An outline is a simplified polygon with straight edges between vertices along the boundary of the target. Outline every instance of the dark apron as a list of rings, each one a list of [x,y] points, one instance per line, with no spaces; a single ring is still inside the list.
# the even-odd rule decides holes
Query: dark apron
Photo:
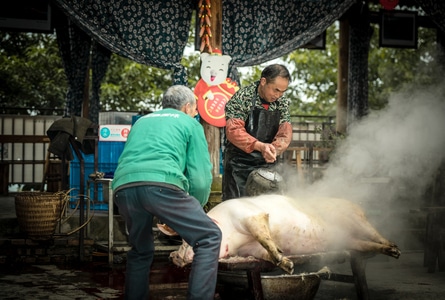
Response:
[[[257,151],[250,153],[246,153],[227,141],[227,144],[224,154],[224,169],[222,189],[222,200],[226,200],[241,197],[246,195],[245,190],[246,181],[250,173],[254,170],[260,168],[269,167],[275,164],[266,163],[261,153]],[[279,111],[271,111],[255,108],[253,99],[252,109],[245,126],[247,132],[260,141],[266,143],[271,143],[278,131],[280,119],[281,115]]]

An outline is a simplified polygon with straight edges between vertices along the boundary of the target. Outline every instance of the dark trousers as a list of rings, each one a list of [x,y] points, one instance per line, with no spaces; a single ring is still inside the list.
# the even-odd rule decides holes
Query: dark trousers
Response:
[[[174,230],[193,248],[195,254],[192,262],[187,299],[196,299],[209,300],[214,298],[217,277],[218,261],[222,234],[219,228],[206,214],[198,201],[181,190],[152,185],[137,186],[125,188],[116,192],[115,201],[121,215],[125,219],[129,234],[129,241],[132,248],[127,255],[127,264],[125,284],[125,299],[143,300],[148,299],[150,269],[154,255],[154,239],[152,229],[154,215]]]

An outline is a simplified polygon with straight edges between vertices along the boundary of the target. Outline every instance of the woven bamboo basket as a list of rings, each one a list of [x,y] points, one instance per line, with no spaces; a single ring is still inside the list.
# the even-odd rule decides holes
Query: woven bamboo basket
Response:
[[[50,239],[55,232],[58,220],[60,219],[62,204],[62,197],[60,193],[38,192],[20,192],[15,197],[15,205],[17,218],[20,230],[28,235],[31,239]]]

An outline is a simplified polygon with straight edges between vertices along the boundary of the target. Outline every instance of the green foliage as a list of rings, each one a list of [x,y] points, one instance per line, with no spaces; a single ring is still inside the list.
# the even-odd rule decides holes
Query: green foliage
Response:
[[[188,76],[188,86],[191,88],[195,87],[201,76],[200,75],[200,70],[201,66],[200,59],[200,52],[196,51],[189,53],[182,58],[181,64],[186,68]]]
[[[327,30],[326,43],[326,50],[298,49],[283,58],[292,73],[293,83],[291,86],[292,93],[288,96],[292,99],[291,113],[294,115],[330,115],[334,114],[335,109],[337,85],[337,75],[338,51],[337,47],[338,41],[338,31],[333,25]]]
[[[5,32],[0,32],[0,100],[3,107],[32,108],[32,107],[63,108],[67,85],[66,79],[58,49],[56,40],[54,35],[46,34],[40,34]]]
[[[441,66],[438,62],[438,54],[436,50],[437,45],[435,41],[435,29],[419,28],[419,38],[418,49],[383,48],[379,48],[378,32],[378,26],[373,24],[373,35],[371,39],[368,61],[368,78],[369,82],[368,93],[369,108],[373,110],[382,108],[386,105],[391,94],[413,83],[425,85],[435,83],[440,79]],[[339,24],[335,23],[327,29],[326,50],[318,50],[298,49],[282,58],[292,71],[294,82],[289,95],[292,100],[291,112],[295,115],[335,115],[337,95],[338,40],[339,32]]]
[[[369,63],[369,96],[370,108],[375,109],[379,109],[385,106],[391,93],[398,91],[409,85],[415,84],[426,85],[437,83],[441,73],[442,66],[438,62],[439,58],[439,54],[436,49],[437,45],[435,40],[436,36],[436,30],[423,28],[419,28],[419,32],[418,49],[378,48],[378,29],[376,25],[374,29],[375,34],[372,38],[371,47],[368,63]]]
[[[106,76],[101,86],[101,100],[102,110],[131,111],[140,111],[153,110],[159,108],[161,100],[161,94],[171,83],[172,79],[172,75],[171,71],[151,67],[139,64],[135,62],[117,55],[113,53]]]

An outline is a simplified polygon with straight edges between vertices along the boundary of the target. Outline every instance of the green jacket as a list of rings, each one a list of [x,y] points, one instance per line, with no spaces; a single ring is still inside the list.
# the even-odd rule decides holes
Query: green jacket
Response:
[[[194,119],[181,111],[173,109],[164,109],[141,117],[132,127],[123,151],[119,158],[112,185],[114,191],[126,185],[137,183],[160,183],[174,185],[187,192],[198,200],[203,207],[207,202],[210,194],[212,179],[212,166],[202,125]]]

